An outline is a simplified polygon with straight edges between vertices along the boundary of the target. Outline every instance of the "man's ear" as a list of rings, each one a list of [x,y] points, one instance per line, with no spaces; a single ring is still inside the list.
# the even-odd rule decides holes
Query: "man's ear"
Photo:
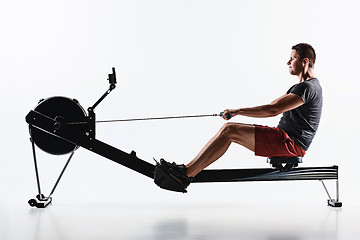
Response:
[[[302,65],[304,69],[304,73],[307,73],[309,68],[309,63],[310,63],[308,58],[304,58],[302,61]]]
[[[309,63],[309,59],[308,58],[304,58],[302,61],[303,66],[305,67],[305,65]]]

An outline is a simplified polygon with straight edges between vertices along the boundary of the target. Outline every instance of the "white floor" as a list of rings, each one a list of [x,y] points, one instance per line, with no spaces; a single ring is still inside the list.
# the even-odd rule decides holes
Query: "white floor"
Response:
[[[194,204],[179,205],[170,203],[166,205],[145,205],[139,206],[134,204],[104,205],[90,205],[54,203],[45,209],[31,208],[25,204],[14,206],[2,203],[0,221],[0,240],[17,240],[21,239],[34,240],[100,239],[104,240],[111,239],[147,240],[192,239],[196,240],[229,239],[283,240],[287,239],[296,240],[336,240],[340,239],[353,240],[360,239],[360,231],[359,227],[360,213],[359,208],[348,206],[338,209],[332,208],[325,205],[310,205],[302,206],[289,204],[281,206],[277,206],[267,203],[262,205],[256,204],[243,204],[225,206],[218,204],[214,205],[208,204],[203,206]]]

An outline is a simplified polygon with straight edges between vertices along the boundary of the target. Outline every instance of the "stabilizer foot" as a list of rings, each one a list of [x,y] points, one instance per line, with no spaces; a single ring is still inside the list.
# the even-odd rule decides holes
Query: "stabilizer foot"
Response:
[[[329,198],[328,202],[328,206],[335,207],[342,207],[342,202],[336,201],[335,199],[331,199],[331,201]]]
[[[158,163],[157,163],[155,167],[154,180],[155,184],[159,186],[160,188],[168,190],[177,192],[181,192],[186,193],[187,191],[182,185],[182,184],[175,180],[174,177],[173,177],[167,173],[165,171],[162,166]]]
[[[35,199],[30,199],[28,202],[31,207],[42,208],[46,208],[50,203],[51,205],[52,199],[51,197],[44,197],[44,196],[42,193],[41,195],[37,195]]]

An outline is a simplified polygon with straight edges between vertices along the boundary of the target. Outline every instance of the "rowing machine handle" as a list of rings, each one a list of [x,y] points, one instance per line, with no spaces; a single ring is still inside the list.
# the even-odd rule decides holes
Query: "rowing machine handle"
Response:
[[[227,120],[231,119],[232,115],[228,113],[227,115],[226,113],[226,119],[229,119]],[[219,116],[220,114],[221,118],[224,114],[224,112],[220,112]]]

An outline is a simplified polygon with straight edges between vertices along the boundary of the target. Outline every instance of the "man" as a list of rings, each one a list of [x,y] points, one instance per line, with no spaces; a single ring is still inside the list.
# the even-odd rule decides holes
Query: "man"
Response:
[[[186,189],[196,175],[209,165],[221,157],[227,150],[231,143],[236,143],[241,145],[254,152],[256,156],[273,157],[287,157],[304,156],[306,151],[309,147],[317,130],[320,121],[322,106],[322,90],[319,81],[315,78],[314,67],[316,56],[314,49],[311,45],[305,43],[301,43],[292,47],[289,61],[287,63],[291,75],[296,75],[299,79],[299,83],[294,85],[282,96],[270,103],[265,105],[250,108],[228,109],[224,110],[223,118],[226,120],[237,115],[259,118],[272,117],[282,113],[283,115],[277,127],[271,127],[238,123],[226,123],[220,130],[205,146],[194,159],[185,165],[170,164],[161,158],[161,166],[176,180]]]

